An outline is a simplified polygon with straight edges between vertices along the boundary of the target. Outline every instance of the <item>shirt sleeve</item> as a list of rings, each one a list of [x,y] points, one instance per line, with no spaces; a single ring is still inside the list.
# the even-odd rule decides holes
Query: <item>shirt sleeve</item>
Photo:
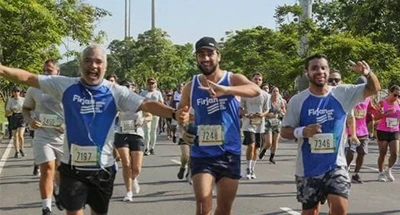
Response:
[[[41,91],[52,96],[56,99],[60,101],[62,100],[62,96],[64,92],[68,87],[74,83],[76,83],[78,79],[69,77],[52,75],[53,76],[39,75],[39,83]]]
[[[295,128],[299,126],[300,122],[300,105],[301,107],[299,96],[294,96],[289,102],[287,107],[287,111],[283,119],[282,123],[282,127],[290,127]]]
[[[334,93],[334,96],[339,100],[343,107],[346,113],[349,113],[356,105],[364,100],[364,92],[366,84],[360,84],[358,85],[340,85],[333,89]]]
[[[140,106],[143,102],[145,98],[135,93],[128,89],[128,88],[117,85],[113,85],[116,101],[117,99],[117,103],[118,109],[119,109],[124,112],[137,112]]]
[[[34,94],[33,96],[34,92],[34,90],[31,86],[27,91],[25,95],[25,98],[23,106],[24,107],[32,109],[35,109],[36,103],[35,105]]]

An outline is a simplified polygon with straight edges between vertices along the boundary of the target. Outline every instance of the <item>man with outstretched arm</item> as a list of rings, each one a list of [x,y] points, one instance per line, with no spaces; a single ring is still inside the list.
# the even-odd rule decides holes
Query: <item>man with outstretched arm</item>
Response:
[[[143,111],[168,118],[176,118],[182,123],[189,120],[189,110],[175,110],[161,103],[148,100],[134,93],[125,87],[113,84],[104,79],[107,66],[106,52],[99,45],[91,45],[84,50],[81,56],[80,71],[81,77],[74,78],[61,76],[46,76],[30,73],[21,69],[12,68],[0,65],[0,76],[14,82],[18,82],[38,88],[62,102],[64,110],[66,134],[64,140],[64,156],[59,167],[60,177],[60,198],[68,215],[82,215],[85,204],[89,204],[92,215],[107,214],[110,199],[112,195],[116,169],[115,161],[113,155],[113,141],[114,131],[113,127],[117,111]]]
[[[330,214],[341,215],[347,214],[348,204],[348,197],[351,184],[347,168],[346,158],[344,150],[346,146],[346,133],[345,124],[348,113],[355,105],[363,100],[367,97],[377,93],[380,89],[380,85],[376,76],[370,69],[369,65],[364,61],[360,61],[352,67],[353,70],[367,78],[367,83],[359,85],[341,85],[334,87],[328,86],[329,68],[328,59],[325,55],[317,54],[306,59],[305,68],[305,73],[309,81],[309,88],[301,92],[290,99],[287,112],[283,120],[281,133],[283,138],[290,139],[298,139],[298,151],[296,167],[296,174],[297,196],[298,201],[302,203],[303,214],[319,214],[320,204],[328,200],[330,208]]]

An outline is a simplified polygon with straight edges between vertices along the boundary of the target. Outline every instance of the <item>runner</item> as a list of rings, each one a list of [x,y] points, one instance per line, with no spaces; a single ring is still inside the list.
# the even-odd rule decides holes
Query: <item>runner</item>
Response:
[[[243,118],[243,124],[242,128],[244,136],[243,145],[247,145],[246,154],[247,165],[246,174],[246,179],[256,179],[255,168],[257,159],[257,155],[258,149],[262,146],[263,142],[263,136],[265,128],[265,115],[268,113],[269,97],[267,92],[262,90],[259,96],[251,98],[247,98],[245,97],[241,98],[241,110]],[[252,75],[252,82],[259,86],[260,88],[263,81],[263,77],[261,73],[257,72]]]
[[[145,122],[143,126],[144,130],[145,147],[145,151],[144,154],[147,155],[154,155],[155,153],[155,148],[157,137],[157,130],[159,118],[158,116],[153,116],[148,113],[144,113],[144,114],[146,118],[151,117],[151,121]],[[163,97],[161,92],[157,89],[157,83],[155,79],[150,77],[147,81],[147,90],[141,91],[140,95],[148,99],[159,102],[160,103],[164,103]]]
[[[380,102],[381,112],[376,114],[375,119],[379,120],[377,126],[377,135],[379,150],[378,164],[379,172],[378,177],[378,181],[384,182],[389,181],[394,181],[395,179],[392,173],[392,168],[396,162],[398,156],[399,146],[399,129],[400,107],[398,99],[400,96],[400,87],[397,85],[393,85],[389,90],[390,92],[387,98]],[[384,172],[383,170],[383,166],[388,147],[390,151],[390,155],[388,165]]]
[[[347,165],[350,169],[350,165],[354,157],[354,153],[357,152],[356,164],[354,172],[352,176],[352,182],[355,183],[363,183],[363,182],[359,174],[359,172],[363,164],[365,155],[368,154],[368,144],[369,140],[368,133],[368,128],[366,123],[366,119],[368,108],[370,101],[370,96],[363,101],[357,104],[351,113],[351,119],[356,122],[348,124],[355,127],[350,127],[348,133],[350,134],[348,143],[349,145],[346,155]],[[365,84],[367,81],[364,76],[360,76],[355,84]]]
[[[25,156],[24,147],[24,142],[25,124],[22,113],[22,107],[24,102],[24,98],[20,95],[22,90],[22,89],[17,86],[15,86],[12,90],[12,96],[7,103],[6,108],[6,115],[11,115],[10,122],[11,126],[10,127],[12,132],[13,138],[14,147],[15,151],[14,158],[18,158],[19,154],[19,152],[23,158]]]
[[[347,168],[344,150],[346,143],[345,121],[348,113],[354,106],[365,98],[374,94],[381,90],[377,77],[372,73],[368,64],[363,61],[359,61],[352,69],[367,77],[367,84],[357,85],[341,85],[333,87],[327,85],[329,70],[329,65],[326,55],[316,54],[306,59],[305,68],[305,73],[309,81],[309,88],[292,97],[288,105],[288,109],[282,123],[281,133],[283,138],[290,139],[298,138],[298,151],[296,169],[297,199],[302,204],[303,214],[319,214],[320,204],[328,200],[330,214],[340,215],[347,214],[349,189],[351,185]]]
[[[286,103],[284,99],[280,96],[279,92],[279,88],[273,86],[271,98],[268,105],[270,109],[266,117],[264,143],[263,147],[259,155],[259,159],[263,158],[267,150],[270,149],[271,152],[269,160],[272,164],[276,164],[276,161],[274,159],[280,137],[281,121],[286,112]]]
[[[195,50],[198,67],[202,74],[194,76],[191,82],[187,83],[182,92],[182,97],[179,106],[181,108],[191,106],[194,110],[195,125],[198,129],[198,136],[191,148],[190,165],[196,202],[196,214],[208,215],[212,213],[212,191],[215,183],[217,187],[217,205],[215,214],[231,214],[232,207],[236,194],[240,177],[241,149],[241,145],[239,121],[239,102],[234,96],[254,97],[260,95],[260,87],[256,85],[240,74],[234,74],[220,69],[219,64],[221,57],[218,44],[213,37],[203,37],[195,44]]]
[[[104,79],[107,63],[106,53],[99,45],[91,45],[84,50],[81,56],[80,66],[81,76],[76,78],[57,76],[46,76],[33,74],[23,70],[0,65],[0,76],[12,81],[22,83],[37,88],[63,102],[66,130],[64,140],[64,154],[70,156],[63,156],[60,167],[60,194],[62,202],[69,215],[82,214],[85,204],[89,204],[92,214],[107,214],[110,200],[112,195],[116,169],[115,161],[112,152],[114,147],[112,140],[114,133],[113,127],[118,108],[122,111],[143,111],[169,118],[178,118],[181,123],[188,121],[189,115],[187,107],[176,112],[171,108],[157,102],[147,100],[130,91],[125,87],[114,85]]]
[[[52,214],[52,196],[54,192],[56,199],[56,203],[60,208],[60,210],[64,209],[60,206],[58,197],[59,191],[59,175],[56,170],[59,165],[60,159],[62,155],[63,136],[64,131],[63,126],[64,121],[63,110],[61,103],[49,95],[42,93],[42,91],[36,88],[30,87],[27,91],[23,107],[23,113],[25,121],[35,130],[35,135],[32,142],[35,166],[34,171],[35,175],[36,165],[40,165],[40,177],[39,186],[42,203],[42,214],[47,215]],[[60,71],[55,60],[46,60],[43,67],[43,73],[46,75],[59,75]],[[36,116],[31,115],[34,110]]]
[[[118,151],[121,158],[122,165],[123,171],[123,176],[127,193],[123,199],[123,201],[129,202],[133,202],[133,193],[137,194],[140,192],[140,188],[137,177],[138,177],[141,171],[143,158],[144,141],[143,134],[144,136],[143,127],[144,119],[142,111],[136,112],[131,112],[120,112],[119,117],[121,130],[115,134],[114,144]],[[125,86],[133,92],[135,92],[131,81],[123,81],[120,86]]]

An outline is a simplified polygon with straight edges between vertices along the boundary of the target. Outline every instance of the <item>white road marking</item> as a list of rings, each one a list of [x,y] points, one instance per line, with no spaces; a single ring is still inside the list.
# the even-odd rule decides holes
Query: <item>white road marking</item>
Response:
[[[280,209],[288,213],[288,214],[295,215],[300,215],[301,213],[295,211],[290,208],[286,207],[280,207]]]
[[[177,160],[173,159],[171,159],[171,163],[172,162],[176,164],[181,165],[181,162]]]
[[[13,140],[11,139],[8,144],[6,150],[5,150],[3,155],[0,161],[0,176],[1,174],[1,173],[6,162],[9,154],[13,145]]]

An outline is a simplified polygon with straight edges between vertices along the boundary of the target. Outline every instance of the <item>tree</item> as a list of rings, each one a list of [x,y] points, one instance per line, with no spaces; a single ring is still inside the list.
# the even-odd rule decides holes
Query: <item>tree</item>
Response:
[[[101,39],[105,32],[101,32],[96,36],[94,33],[95,23],[100,19],[110,14],[109,12],[100,8],[94,7],[80,0],[65,0],[61,1],[45,0],[37,0],[31,1],[17,0],[11,1],[0,1],[0,41],[0,60],[3,64],[21,68],[37,73],[41,71],[42,64],[45,60],[50,58],[59,59],[60,55],[56,47],[62,44],[62,40],[68,36],[82,44],[87,44],[92,41]],[[8,83],[2,79],[0,85],[2,88],[8,86]]]

